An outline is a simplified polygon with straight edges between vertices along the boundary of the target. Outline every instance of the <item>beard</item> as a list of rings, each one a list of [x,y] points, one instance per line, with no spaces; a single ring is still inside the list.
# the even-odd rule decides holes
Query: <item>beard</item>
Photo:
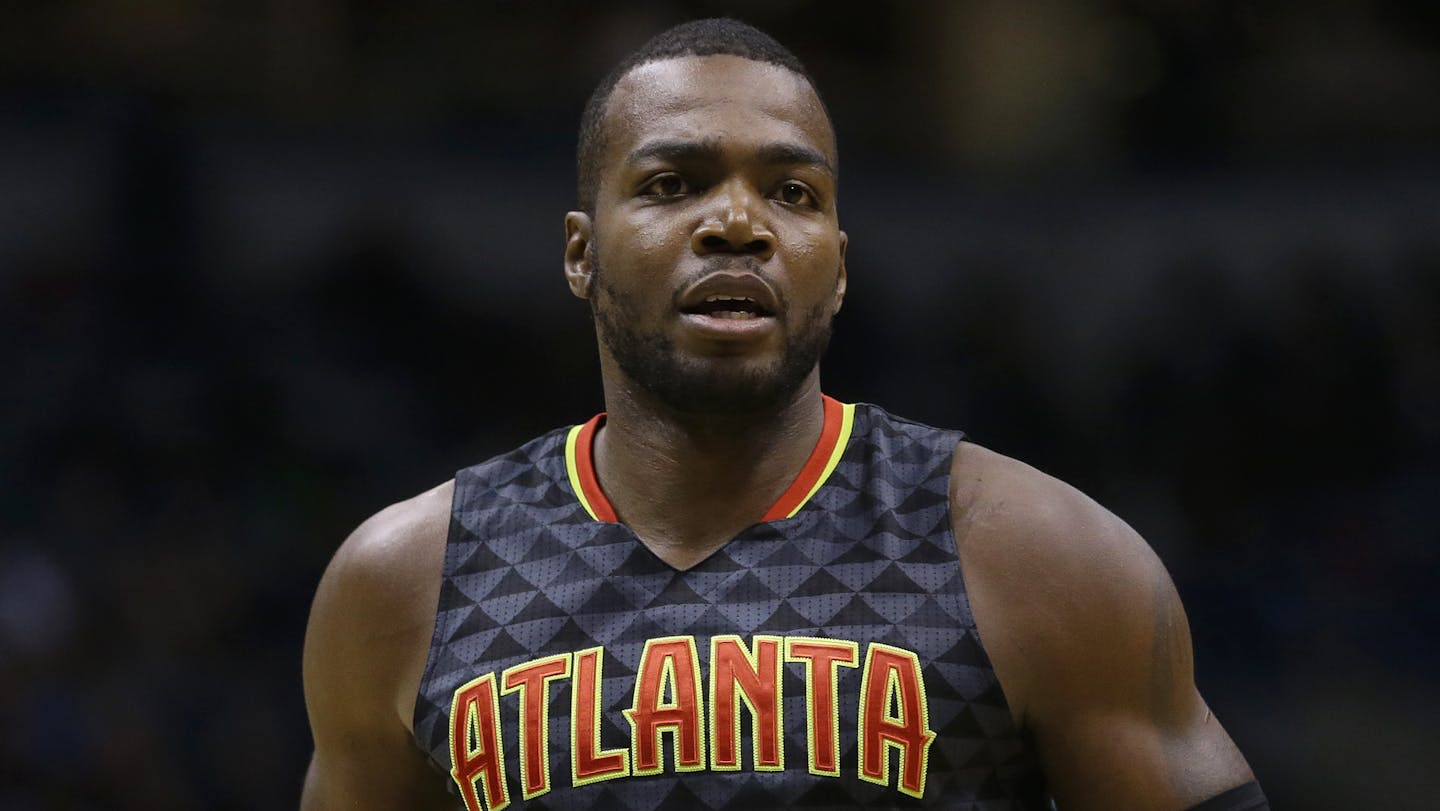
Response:
[[[801,315],[795,330],[789,330],[792,314],[782,294],[777,319],[787,341],[779,359],[763,364],[736,358],[712,359],[682,356],[676,349],[673,341],[661,331],[644,332],[634,326],[640,322],[635,301],[611,287],[600,265],[598,252],[594,255],[592,312],[600,327],[599,336],[623,372],[641,388],[674,411],[691,414],[737,414],[777,412],[791,402],[823,355],[831,337],[833,316],[822,302]]]

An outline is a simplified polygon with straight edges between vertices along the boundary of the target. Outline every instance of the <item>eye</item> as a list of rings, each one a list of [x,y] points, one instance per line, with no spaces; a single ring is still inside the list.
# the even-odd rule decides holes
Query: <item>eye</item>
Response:
[[[690,184],[682,177],[673,173],[666,173],[653,178],[640,190],[642,195],[654,197],[674,197],[686,194],[692,191]]]
[[[781,184],[775,195],[778,200],[789,205],[818,207],[818,203],[813,192],[804,184],[794,181],[788,181]]]

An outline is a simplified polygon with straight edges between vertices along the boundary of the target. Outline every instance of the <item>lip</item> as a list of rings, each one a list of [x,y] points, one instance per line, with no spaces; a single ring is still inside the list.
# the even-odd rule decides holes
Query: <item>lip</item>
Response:
[[[680,313],[681,321],[689,328],[709,339],[723,341],[738,341],[751,340],[762,337],[774,331],[778,325],[775,317],[766,315],[743,318],[728,318],[698,313]]]
[[[779,310],[778,297],[764,279],[753,273],[741,272],[719,271],[706,276],[684,291],[678,301],[678,306],[684,316],[714,321],[743,324],[753,321],[772,321]],[[709,296],[749,297],[762,312],[758,317],[747,319],[723,319],[684,311],[700,307]]]

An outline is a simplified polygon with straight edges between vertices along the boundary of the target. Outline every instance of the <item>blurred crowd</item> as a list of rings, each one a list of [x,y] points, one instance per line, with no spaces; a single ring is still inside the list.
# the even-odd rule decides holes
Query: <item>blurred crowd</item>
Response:
[[[551,427],[583,420],[602,407],[588,312],[561,283],[561,216],[572,200],[571,130],[590,82],[647,33],[719,3],[638,3],[621,13],[555,3],[479,3],[465,10],[271,2],[257,18],[222,2],[207,15],[164,4],[130,15],[116,2],[92,26],[71,8],[21,12],[44,35],[0,35],[0,326],[0,638],[0,810],[293,808],[310,750],[298,666],[310,596],[333,549],[368,514]],[[1055,3],[1047,15],[1026,4],[918,2],[812,25],[820,3],[727,5],[792,45],[815,71],[839,126],[851,289],[824,371],[827,392],[949,427],[1075,483],[1135,525],[1169,565],[1190,613],[1200,685],[1281,808],[1421,808],[1439,786],[1421,765],[1435,758],[1438,608],[1426,595],[1440,559],[1440,149],[1440,18],[1426,9],[1383,10],[1379,4],[1212,4]],[[1069,58],[1093,67],[1088,95],[1051,88]],[[594,34],[577,50],[546,18],[563,10]],[[122,57],[148,44],[147,59],[125,68]],[[64,42],[108,46],[60,54]]]

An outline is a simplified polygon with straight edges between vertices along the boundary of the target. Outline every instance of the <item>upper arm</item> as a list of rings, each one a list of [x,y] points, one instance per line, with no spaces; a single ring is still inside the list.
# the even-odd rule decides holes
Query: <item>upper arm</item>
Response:
[[[446,778],[428,766],[412,739],[410,714],[427,654],[438,594],[450,493],[448,484],[381,512],[357,529],[342,545],[322,577],[311,611],[304,651],[304,689],[315,748],[300,805],[307,811],[331,809],[453,808],[457,802],[444,792]]]
[[[1017,719],[1033,736],[1050,789],[1062,809],[1150,809],[1178,811],[1254,778],[1244,760],[1195,688],[1189,627],[1175,587],[1157,556],[1131,528],[1077,491],[1028,467],[975,446],[961,445],[955,463],[956,533],[977,625]]]

